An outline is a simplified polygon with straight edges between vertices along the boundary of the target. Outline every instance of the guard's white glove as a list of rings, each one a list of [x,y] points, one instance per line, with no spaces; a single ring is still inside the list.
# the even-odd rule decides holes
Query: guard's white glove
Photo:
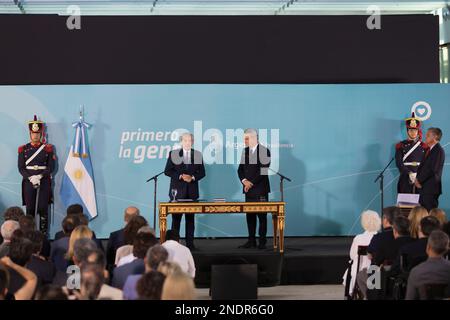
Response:
[[[34,175],[29,177],[29,181],[35,186],[38,185],[40,185],[40,180],[42,177],[42,175]]]
[[[410,172],[409,175],[409,177],[411,184],[414,184],[416,179],[417,173]]]

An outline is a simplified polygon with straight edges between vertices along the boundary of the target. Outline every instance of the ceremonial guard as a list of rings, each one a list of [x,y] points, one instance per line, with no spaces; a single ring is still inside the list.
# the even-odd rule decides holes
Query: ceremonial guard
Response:
[[[413,112],[410,118],[405,119],[407,130],[407,139],[397,143],[395,156],[396,162],[400,175],[398,183],[398,193],[416,193],[414,182],[416,178],[418,167],[423,159],[427,148],[428,148],[426,144],[422,142],[421,122]]]
[[[30,142],[18,148],[18,169],[23,178],[22,183],[22,195],[23,203],[26,207],[26,214],[35,217],[39,213],[39,225],[40,231],[47,236],[48,226],[48,209],[49,205],[52,201],[52,179],[51,175],[54,170],[56,157],[55,158],[54,147],[50,144],[46,144],[45,133],[45,123],[39,120],[34,115],[34,120],[28,122],[30,138]]]

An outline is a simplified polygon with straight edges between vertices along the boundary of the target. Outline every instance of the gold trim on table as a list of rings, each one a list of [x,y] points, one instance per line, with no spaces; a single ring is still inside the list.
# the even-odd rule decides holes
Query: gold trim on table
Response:
[[[284,252],[284,240],[285,218],[285,202],[225,202],[221,203],[211,202],[159,202],[159,217],[160,239],[162,244],[165,240],[165,235],[167,228],[167,215],[172,214],[223,214],[250,213],[256,214],[261,213],[271,213],[273,222],[273,243],[274,251]]]

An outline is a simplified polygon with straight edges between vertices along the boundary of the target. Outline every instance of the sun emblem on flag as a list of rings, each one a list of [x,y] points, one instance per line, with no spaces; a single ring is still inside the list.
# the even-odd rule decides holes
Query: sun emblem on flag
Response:
[[[80,169],[76,169],[73,174],[74,178],[78,180],[81,180],[83,177],[83,171]]]

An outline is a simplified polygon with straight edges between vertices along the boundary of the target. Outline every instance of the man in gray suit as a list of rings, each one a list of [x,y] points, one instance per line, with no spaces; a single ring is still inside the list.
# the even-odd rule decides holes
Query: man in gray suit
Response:
[[[449,237],[443,232],[439,230],[436,230],[431,233],[429,237],[426,252],[427,250],[428,259],[411,270],[408,280],[406,296],[406,300],[414,300],[419,299],[419,290],[423,285],[432,284],[446,284],[450,285],[450,261],[443,259],[448,250],[449,242]]]

